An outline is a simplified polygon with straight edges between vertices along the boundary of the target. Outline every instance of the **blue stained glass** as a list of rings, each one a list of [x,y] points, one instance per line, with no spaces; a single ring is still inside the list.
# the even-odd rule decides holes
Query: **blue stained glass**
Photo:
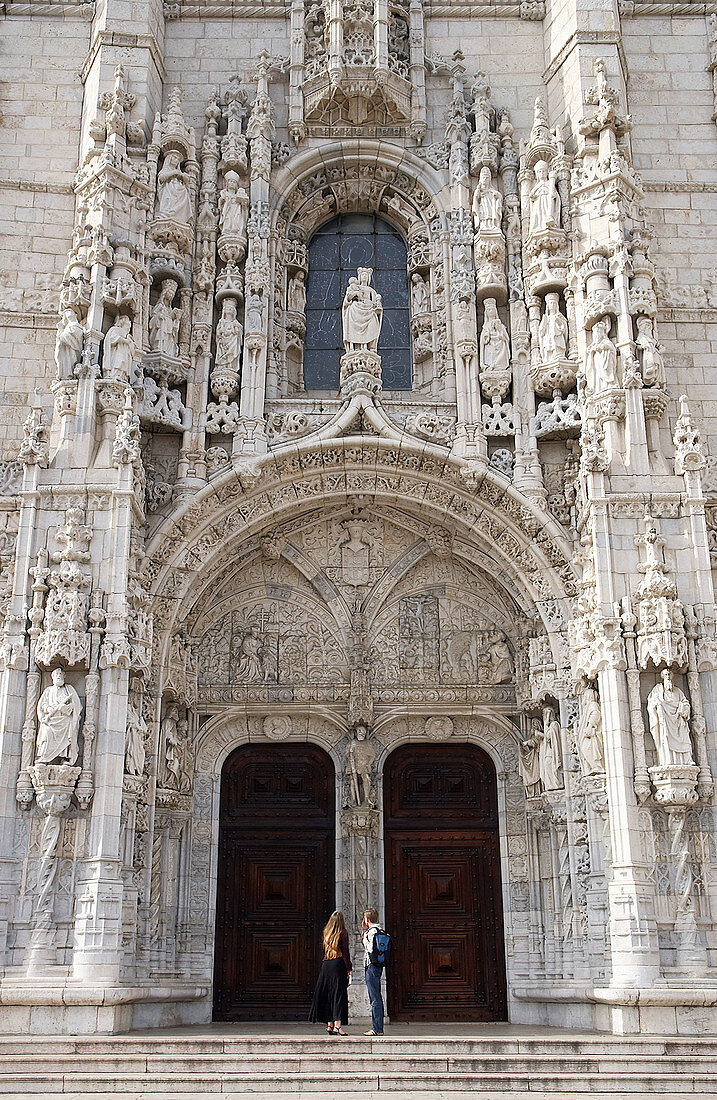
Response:
[[[376,215],[346,214],[333,219],[318,230],[309,243],[309,276],[307,282],[307,321],[304,356],[304,377],[306,389],[338,390],[339,381],[339,359],[343,352],[341,306],[347,285],[359,265],[374,268],[373,285],[382,297],[384,312],[379,348],[382,358],[383,385],[385,389],[411,389],[411,350],[406,245],[396,229]]]

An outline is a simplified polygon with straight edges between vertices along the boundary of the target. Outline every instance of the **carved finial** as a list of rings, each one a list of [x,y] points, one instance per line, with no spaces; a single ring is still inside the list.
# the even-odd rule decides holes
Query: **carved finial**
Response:
[[[674,439],[675,451],[675,473],[680,474],[697,471],[705,467],[705,459],[699,429],[693,424],[686,395],[681,395],[679,400],[680,406],[680,411],[675,427]]]

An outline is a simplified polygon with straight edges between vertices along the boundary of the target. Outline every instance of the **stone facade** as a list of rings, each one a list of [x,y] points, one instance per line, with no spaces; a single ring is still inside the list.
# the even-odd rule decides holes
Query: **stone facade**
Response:
[[[6,80],[0,92],[2,403],[0,558],[2,564],[0,1029],[89,1032],[210,1019],[221,766],[239,743],[311,740],[331,753],[337,777],[337,901],[352,919],[383,893],[382,766],[392,748],[409,741],[477,742],[490,754],[497,770],[510,1019],[621,1031],[707,1032],[717,1025],[717,896],[713,775],[717,766],[717,618],[712,563],[717,546],[717,446],[716,23],[703,4],[557,0],[492,3],[291,0],[290,5],[229,0],[12,0],[0,6]],[[359,213],[381,218],[406,241],[413,387],[385,387],[381,347],[348,340],[331,388],[304,390],[311,236],[332,218]]]

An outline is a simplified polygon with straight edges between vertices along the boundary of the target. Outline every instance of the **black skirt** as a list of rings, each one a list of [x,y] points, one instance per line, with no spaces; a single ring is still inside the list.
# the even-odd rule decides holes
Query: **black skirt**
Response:
[[[348,1022],[348,973],[343,958],[323,960],[315,989],[309,1018],[310,1022],[320,1022],[327,1023],[338,1020],[345,1026]]]

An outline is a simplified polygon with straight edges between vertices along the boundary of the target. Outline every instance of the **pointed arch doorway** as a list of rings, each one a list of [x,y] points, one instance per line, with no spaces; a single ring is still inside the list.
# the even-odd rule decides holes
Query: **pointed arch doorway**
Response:
[[[274,745],[248,744],[235,749],[223,765],[221,789],[214,983],[214,1018],[221,1020],[305,1020],[321,958],[320,932],[335,903],[335,783],[333,762],[324,750],[312,744],[283,743]]]
[[[387,760],[384,772],[386,883],[386,921],[395,941],[395,961],[387,970],[388,1011],[394,1020],[489,1021],[507,1019],[506,983],[501,886],[496,773],[492,761],[479,746],[468,744],[434,745],[414,743],[397,748]]]

